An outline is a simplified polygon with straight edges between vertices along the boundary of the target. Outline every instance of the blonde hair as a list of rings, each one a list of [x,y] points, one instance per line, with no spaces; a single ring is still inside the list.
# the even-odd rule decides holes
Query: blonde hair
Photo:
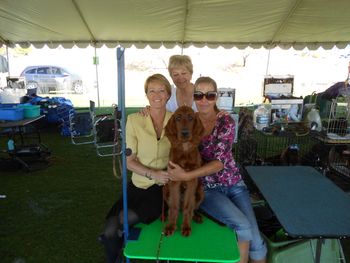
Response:
[[[171,94],[171,85],[167,78],[161,74],[154,74],[150,76],[146,79],[144,86],[144,90],[147,95],[148,89],[148,87],[151,82],[158,82],[164,85],[169,96],[170,98]]]
[[[194,85],[196,89],[199,84],[204,83],[210,84],[214,87],[214,91],[217,92],[217,85],[214,79],[213,79],[209,77],[199,77],[196,81]]]
[[[190,57],[186,55],[174,55],[169,58],[168,69],[170,75],[171,75],[171,71],[175,68],[181,67],[185,67],[192,75],[193,73],[193,65]]]

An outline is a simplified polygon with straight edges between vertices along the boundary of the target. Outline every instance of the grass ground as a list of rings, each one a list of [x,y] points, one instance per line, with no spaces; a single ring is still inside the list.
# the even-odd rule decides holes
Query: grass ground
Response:
[[[57,262],[103,262],[104,254],[102,248],[96,239],[103,227],[105,214],[118,196],[121,182],[112,175],[112,158],[108,157],[102,158],[97,156],[92,145],[75,146],[71,144],[69,139],[61,136],[58,132],[52,131],[48,133],[43,133],[42,140],[52,152],[49,168],[29,173],[18,171],[1,172],[0,179],[0,194],[7,197],[0,200],[0,252],[1,262],[8,263],[20,260],[27,263],[34,262],[52,263]]]
[[[0,195],[6,198],[0,198],[0,258],[2,263],[24,262],[29,263],[82,262],[104,262],[104,252],[102,246],[97,242],[97,237],[103,229],[104,217],[120,194],[121,181],[112,175],[112,157],[98,157],[93,145],[73,145],[68,137],[61,136],[57,127],[52,127],[41,132],[42,142],[52,151],[48,168],[28,173],[17,169],[8,163],[0,168]],[[0,142],[0,149],[6,148],[7,137],[1,137]],[[97,113],[104,113],[102,110]]]

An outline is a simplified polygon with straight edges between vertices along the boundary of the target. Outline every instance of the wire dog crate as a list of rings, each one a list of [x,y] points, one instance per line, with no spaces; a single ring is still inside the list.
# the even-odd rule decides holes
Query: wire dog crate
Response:
[[[321,162],[321,153],[318,146],[321,143],[313,137],[310,133],[300,135],[293,133],[285,133],[277,135],[256,130],[255,129],[254,136],[251,140],[238,140],[238,143],[233,146],[234,157],[237,162],[242,165],[297,165],[297,164],[301,165],[319,166],[319,162]]]
[[[327,148],[329,152],[327,163],[328,168],[338,173],[339,174],[350,178],[350,88],[345,88],[340,91],[340,95],[330,101],[329,103],[325,104],[325,108],[321,109],[322,128],[322,132],[316,135],[316,138],[323,143],[324,148]]]
[[[316,158],[310,155],[316,142],[313,138],[309,133],[301,135],[299,135],[292,133],[288,133],[277,135],[268,134],[260,131],[256,131],[257,147],[257,157],[264,163],[279,164],[306,164],[315,165]],[[291,159],[294,153],[295,159],[292,161]],[[291,156],[288,155],[290,152]],[[283,154],[287,153],[287,155]]]
[[[326,104],[326,109],[322,110],[323,114],[321,115],[322,121],[322,125],[323,127],[321,135],[323,140],[328,143],[337,143],[350,144],[350,94],[347,94],[344,96],[341,95],[333,99],[332,99],[331,103]]]
[[[331,169],[340,174],[349,178],[350,178],[350,150],[349,146],[345,145],[339,145],[331,147],[329,154],[329,165]]]

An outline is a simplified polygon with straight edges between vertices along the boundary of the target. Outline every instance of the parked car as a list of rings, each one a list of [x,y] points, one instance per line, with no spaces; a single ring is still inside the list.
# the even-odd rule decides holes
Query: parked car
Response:
[[[26,84],[27,89],[37,89],[37,94],[48,94],[51,90],[52,92],[63,91],[72,91],[75,93],[81,94],[84,91],[82,82],[81,77],[68,71],[67,69],[61,67],[48,65],[42,66],[30,66],[25,68],[21,74],[25,78]]]

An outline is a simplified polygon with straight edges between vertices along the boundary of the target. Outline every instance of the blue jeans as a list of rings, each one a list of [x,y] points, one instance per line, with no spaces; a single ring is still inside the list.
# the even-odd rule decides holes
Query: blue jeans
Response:
[[[250,243],[249,255],[252,260],[260,260],[266,257],[267,251],[266,245],[260,234],[253,209],[252,207],[248,190],[244,182],[240,181],[235,185],[229,187],[220,185],[212,188],[205,188],[205,196],[203,201],[200,206],[201,209],[214,218],[236,231],[237,235],[239,241],[249,241]]]

